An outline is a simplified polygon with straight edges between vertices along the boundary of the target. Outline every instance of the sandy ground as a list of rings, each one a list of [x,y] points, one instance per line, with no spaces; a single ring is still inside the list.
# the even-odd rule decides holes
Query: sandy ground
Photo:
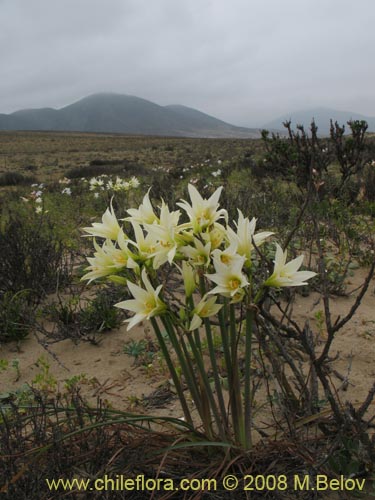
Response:
[[[166,414],[182,418],[182,412],[176,398],[170,396],[159,408],[153,399],[147,401],[147,397],[162,389],[168,379],[168,372],[158,352],[154,355],[152,363],[139,366],[133,357],[124,353],[124,345],[131,340],[138,341],[148,336],[152,342],[153,338],[149,325],[144,324],[127,332],[125,324],[116,330],[97,335],[99,346],[86,342],[74,343],[70,340],[64,340],[49,346],[49,352],[45,350],[33,334],[18,346],[13,343],[0,345],[0,359],[9,360],[9,367],[0,374],[0,393],[13,391],[25,383],[32,384],[37,374],[42,372],[37,360],[42,356],[49,366],[49,372],[56,380],[60,391],[64,390],[65,381],[75,376],[84,375],[81,385],[82,391],[88,399],[94,401],[99,397],[107,402],[115,408],[159,415]],[[338,358],[332,363],[332,368],[348,379],[347,389],[343,391],[343,381],[332,374],[332,380],[337,388],[340,399],[343,403],[348,400],[354,403],[362,403],[375,378],[375,280],[373,279],[357,313],[351,320],[336,336],[331,353]],[[299,296],[294,306],[294,312],[297,322],[302,325],[309,318],[314,331],[317,332],[316,313],[324,308],[316,292],[306,297]],[[343,317],[355,300],[356,293],[343,297],[332,298],[332,317],[334,322],[338,315]],[[365,277],[366,271],[360,268],[348,283],[348,292],[357,288]],[[19,378],[15,369],[10,366],[14,358],[19,360]],[[320,334],[323,342],[325,335],[324,329]],[[157,403],[164,399],[155,398]]]

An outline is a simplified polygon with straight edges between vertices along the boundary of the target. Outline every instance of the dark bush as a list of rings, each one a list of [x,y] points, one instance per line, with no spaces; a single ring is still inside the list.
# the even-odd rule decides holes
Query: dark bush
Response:
[[[11,171],[13,172],[5,172],[1,174],[0,175],[0,186],[14,186],[30,184],[34,183],[36,181],[35,177],[31,176],[26,176],[19,172],[15,172]]]
[[[70,274],[72,262],[63,242],[56,234],[55,226],[45,217],[28,217],[13,213],[5,223],[0,234],[0,293],[15,292],[26,289],[32,292],[30,298],[37,301],[48,292],[55,291],[57,287],[67,281]]]
[[[103,160],[94,160],[87,166],[73,167],[65,172],[64,176],[70,179],[95,177],[102,175],[117,175],[126,176],[135,175],[144,176],[148,171],[144,166],[139,164],[126,161],[110,160],[105,161]]]
[[[366,200],[370,202],[375,202],[375,165],[373,161],[371,164],[366,165],[365,170],[364,168],[362,183],[363,181],[363,194]]]

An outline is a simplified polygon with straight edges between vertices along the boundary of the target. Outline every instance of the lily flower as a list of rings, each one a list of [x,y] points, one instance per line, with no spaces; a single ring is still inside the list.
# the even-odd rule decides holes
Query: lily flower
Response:
[[[151,188],[150,187],[143,199],[142,203],[138,209],[128,209],[127,212],[130,216],[125,219],[131,222],[133,221],[137,222],[141,224],[151,224],[159,220],[155,213],[149,198],[149,193]]]
[[[114,305],[116,307],[132,311],[136,313],[133,317],[127,320],[128,324],[127,330],[130,330],[134,326],[144,320],[161,314],[166,310],[166,306],[158,296],[163,285],[159,285],[155,290],[152,286],[150,282],[145,269],[143,267],[142,274],[142,279],[145,289],[128,281],[127,285],[134,299],[123,301]]]
[[[232,302],[237,302],[241,300],[244,294],[244,289],[249,283],[246,277],[242,272],[242,268],[246,258],[242,256],[238,259],[234,259],[229,265],[225,264],[218,259],[214,259],[214,265],[216,272],[215,274],[206,274],[206,277],[218,285],[208,293],[213,294],[217,293],[232,299]]]
[[[107,239],[101,247],[98,244],[94,238],[94,246],[96,250],[93,257],[88,257],[87,259],[90,265],[85,270],[90,271],[80,279],[82,280],[88,280],[89,283],[95,279],[114,274],[127,266],[128,256],[127,242],[121,232],[118,239],[119,247],[118,249],[111,240]]]
[[[188,188],[191,201],[191,205],[184,200],[176,204],[184,209],[189,218],[195,233],[199,233],[211,226],[218,220],[223,217],[227,220],[228,216],[227,211],[223,209],[218,210],[219,205],[218,201],[222,190],[222,186],[215,191],[209,199],[204,199],[193,185],[189,183]]]
[[[251,264],[251,255],[254,245],[259,246],[269,237],[275,233],[269,232],[262,232],[255,234],[256,223],[256,219],[252,217],[251,221],[243,216],[242,212],[238,210],[239,218],[238,216],[237,229],[236,233],[231,227],[227,227],[227,234],[230,241],[237,241],[237,252],[241,255],[245,256],[247,265]]]
[[[180,270],[183,278],[185,293],[187,298],[191,297],[196,288],[195,270],[194,269],[187,261],[183,261],[182,264],[182,269]]]
[[[199,266],[206,265],[210,262],[210,258],[211,242],[209,242],[204,245],[201,241],[194,237],[194,246],[188,245],[184,246],[180,248],[180,252],[189,259],[191,264],[194,266]]]
[[[307,285],[306,281],[316,275],[316,272],[306,271],[298,271],[302,264],[304,258],[303,254],[287,263],[286,264],[287,250],[283,251],[279,244],[276,244],[276,251],[274,263],[275,263],[273,274],[265,281],[264,285],[270,287],[274,287],[276,288],[290,286],[298,286]]]
[[[102,223],[93,223],[92,227],[88,227],[82,228],[89,234],[83,236],[91,236],[100,237],[112,240],[117,240],[119,234],[122,230],[115,215],[112,204],[112,199],[109,207],[106,211],[102,217]]]
[[[155,222],[152,224],[144,224],[144,226],[148,232],[157,242],[157,246],[154,255],[153,268],[157,269],[166,262],[172,263],[176,253],[178,245],[177,243],[178,229],[178,222],[180,215],[179,211],[170,212],[168,207],[163,201],[160,213],[159,223]]]
[[[222,308],[222,304],[216,304],[216,297],[212,297],[208,298],[205,295],[193,310],[193,317],[189,327],[190,331],[194,330],[200,327],[202,323],[202,318],[210,317],[216,314]]]

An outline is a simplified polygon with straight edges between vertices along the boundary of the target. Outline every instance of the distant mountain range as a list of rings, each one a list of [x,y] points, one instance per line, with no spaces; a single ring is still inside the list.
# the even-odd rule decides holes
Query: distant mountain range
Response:
[[[345,125],[345,130],[348,131],[347,121],[352,120],[365,120],[368,124],[368,132],[375,132],[375,117],[371,117],[348,111],[339,111],[334,109],[324,108],[316,108],[306,111],[299,111],[287,114],[265,124],[262,128],[267,130],[274,129],[285,130],[282,123],[288,120],[292,120],[292,129],[298,124],[303,125],[306,131],[308,131],[313,118],[318,128],[318,134],[323,135],[328,135],[330,130],[330,119],[338,122],[340,126]]]
[[[134,96],[110,93],[102,93],[88,96],[72,104],[60,109],[49,108],[20,110],[11,114],[0,114],[0,130],[78,131],[87,132],[120,133],[128,134],[220,138],[255,138],[260,137],[259,129],[234,126],[195,109],[180,105],[161,106],[147,100]]]
[[[134,96],[111,93],[101,93],[91,95],[60,109],[47,108],[35,109],[25,109],[9,114],[0,114],[0,130],[76,131],[81,132],[94,132],[186,137],[229,138],[260,138],[260,129],[264,129],[285,134],[285,129],[282,125],[284,121],[291,119],[293,128],[298,124],[302,124],[308,131],[313,117],[318,127],[318,135],[329,135],[330,119],[337,120],[340,125],[346,125],[348,120],[364,120],[369,124],[368,131],[375,132],[375,118],[348,111],[339,111],[334,109],[320,108],[289,113],[269,122],[258,128],[237,127],[195,109],[181,105],[172,105],[162,106],[147,100]]]

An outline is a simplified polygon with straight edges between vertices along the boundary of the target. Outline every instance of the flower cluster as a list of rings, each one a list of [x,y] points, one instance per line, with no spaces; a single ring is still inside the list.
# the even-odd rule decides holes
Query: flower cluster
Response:
[[[87,181],[89,185],[89,190],[94,192],[94,196],[98,197],[100,191],[125,192],[139,187],[140,181],[134,176],[128,181],[118,176],[112,180],[108,175],[104,174],[97,177],[93,177]]]
[[[188,184],[190,201],[181,200],[177,205],[181,210],[171,211],[164,201],[156,212],[147,192],[139,208],[127,210],[129,216],[123,220],[129,224],[129,235],[117,219],[111,204],[102,217],[102,221],[84,229],[88,236],[93,236],[95,251],[94,256],[88,258],[89,265],[86,269],[87,273],[82,279],[90,281],[105,277],[122,284],[126,283],[134,299],[121,302],[116,306],[136,313],[129,321],[128,329],[144,319],[148,319],[166,312],[168,308],[162,297],[162,286],[153,287],[152,282],[161,266],[167,264],[175,266],[180,274],[185,290],[187,307],[180,309],[180,318],[187,331],[198,329],[203,319],[216,314],[221,308],[218,296],[224,297],[232,303],[240,302],[245,299],[251,300],[255,269],[254,262],[258,257],[257,249],[274,234],[268,231],[256,232],[256,219],[248,219],[238,209],[238,220],[230,228],[226,210],[218,207],[222,186],[207,199],[203,198],[193,185]],[[301,286],[316,273],[308,271],[299,271],[303,260],[303,255],[287,263],[285,253],[277,243],[273,274],[258,286],[258,294],[270,287]],[[202,293],[202,279],[208,286]],[[198,304],[194,304],[199,290],[200,295]],[[101,244],[94,238],[104,238]],[[181,221],[183,214],[186,220]]]
[[[44,184],[42,183],[40,184],[32,184],[31,186],[33,189],[30,194],[26,197],[21,197],[21,200],[26,203],[30,202],[34,206],[34,210],[36,214],[40,214],[48,212],[43,209],[44,202],[43,199],[43,194]]]

